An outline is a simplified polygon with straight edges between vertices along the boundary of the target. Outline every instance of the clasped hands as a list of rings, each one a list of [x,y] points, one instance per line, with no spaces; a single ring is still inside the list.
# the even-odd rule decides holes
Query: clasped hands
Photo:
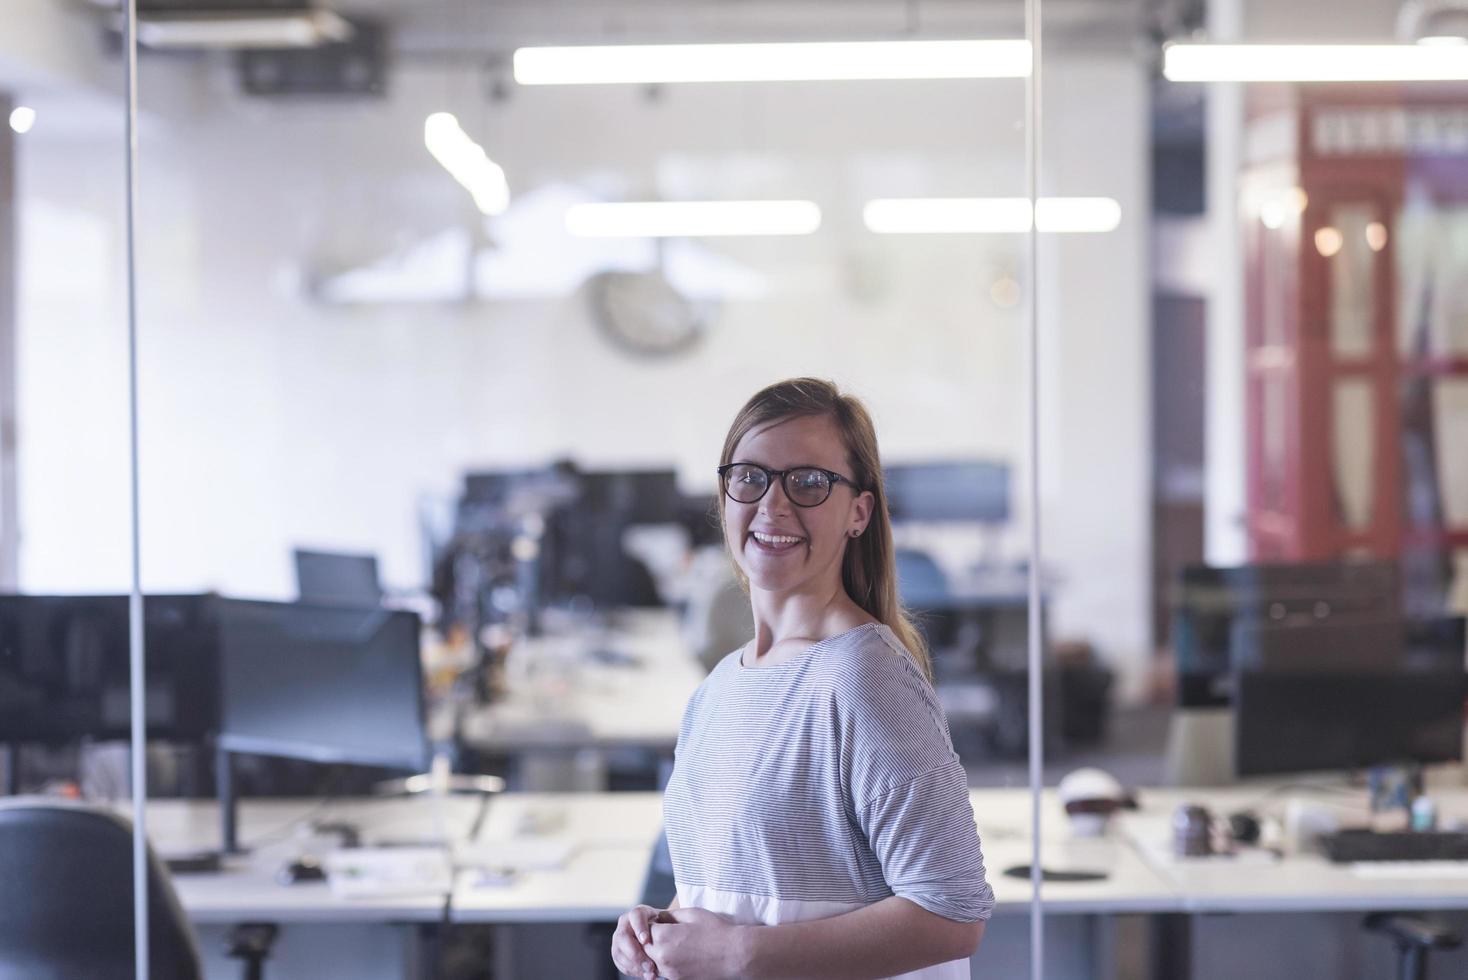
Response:
[[[614,963],[622,973],[645,980],[737,980],[742,974],[742,949],[740,941],[743,929],[724,916],[702,908],[656,909],[646,905],[639,905],[620,916],[612,939],[611,952]]]

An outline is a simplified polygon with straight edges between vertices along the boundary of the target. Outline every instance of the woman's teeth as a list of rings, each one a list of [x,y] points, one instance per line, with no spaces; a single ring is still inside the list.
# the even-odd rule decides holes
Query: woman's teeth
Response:
[[[753,536],[762,544],[773,546],[784,546],[798,543],[804,539],[795,536],[766,534],[761,532],[753,532]]]

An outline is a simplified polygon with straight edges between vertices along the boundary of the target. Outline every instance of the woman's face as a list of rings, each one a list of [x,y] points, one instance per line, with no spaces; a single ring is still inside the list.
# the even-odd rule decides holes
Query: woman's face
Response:
[[[841,564],[852,530],[864,531],[871,516],[874,498],[870,492],[859,492],[847,481],[854,477],[838,427],[829,416],[806,416],[781,421],[749,431],[736,446],[730,462],[757,464],[773,471],[813,466],[847,478],[832,485],[829,497],[819,506],[796,506],[787,495],[783,480],[776,476],[758,502],[742,503],[724,496],[724,532],[729,549],[753,588],[771,592],[794,592],[840,584]]]

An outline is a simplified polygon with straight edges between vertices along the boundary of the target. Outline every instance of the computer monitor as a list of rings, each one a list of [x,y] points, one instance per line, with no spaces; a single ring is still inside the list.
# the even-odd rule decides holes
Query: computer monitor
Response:
[[[0,594],[0,742],[61,744],[85,739],[128,739],[131,719],[129,597],[114,595],[72,596]],[[145,724],[148,738],[196,742],[214,733],[218,725],[218,665],[211,595],[145,596],[143,604],[145,652]]]
[[[596,471],[579,473],[579,493],[575,501],[553,515],[547,522],[543,553],[547,574],[542,593],[550,600],[586,599],[602,609],[657,606],[663,603],[649,569],[623,548],[626,529],[637,525],[682,524],[687,518],[687,502],[678,489],[674,470]]]
[[[324,763],[353,763],[417,771],[426,768],[430,749],[425,733],[419,645],[419,617],[409,612],[324,605],[221,599],[218,604],[221,693],[220,748],[226,751],[311,760]]]
[[[1465,701],[1468,697],[1468,677],[1461,667],[1455,670],[1408,670],[1365,672],[1242,671],[1237,677],[1235,696],[1235,766],[1239,776],[1366,768],[1379,765],[1455,762],[1462,758]]]
[[[1230,704],[1234,669],[1256,658],[1251,642],[1267,629],[1338,622],[1348,634],[1350,623],[1383,622],[1400,618],[1401,590],[1399,573],[1395,562],[1340,562],[1259,564],[1230,567],[1195,565],[1184,568],[1178,577],[1173,602],[1172,640],[1176,659],[1179,705],[1183,707],[1216,707]]]
[[[360,606],[375,606],[381,604],[382,594],[376,556],[368,554],[354,554],[295,549],[293,553],[297,584],[298,598],[303,602]]]
[[[1286,625],[1249,618],[1234,619],[1229,633],[1229,658],[1233,672],[1255,670],[1347,673],[1353,671],[1369,672],[1401,669],[1405,664],[1406,642],[1410,624],[1400,618],[1379,619],[1350,616],[1336,616],[1309,623]]]
[[[616,520],[625,525],[678,523],[684,512],[684,502],[678,488],[675,470],[587,471],[579,474],[581,493],[576,506]]]
[[[1415,618],[1408,620],[1404,642],[1406,658],[1410,667],[1426,669],[1463,667],[1468,660],[1468,618],[1461,616]]]
[[[994,524],[1006,522],[1010,517],[1010,467],[1002,462],[974,460],[968,461],[889,465],[883,471],[889,511],[893,520],[900,522],[970,522]]]
[[[461,524],[466,515],[492,515],[492,519],[502,519],[508,516],[537,513],[543,514],[575,497],[577,473],[576,467],[568,461],[562,460],[540,467],[468,472],[464,478],[464,489],[459,506]]]

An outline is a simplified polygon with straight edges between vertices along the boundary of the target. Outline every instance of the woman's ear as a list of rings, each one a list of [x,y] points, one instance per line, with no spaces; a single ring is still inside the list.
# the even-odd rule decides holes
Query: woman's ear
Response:
[[[854,497],[852,517],[852,527],[864,533],[870,522],[875,508],[875,495],[870,491],[864,491]]]

